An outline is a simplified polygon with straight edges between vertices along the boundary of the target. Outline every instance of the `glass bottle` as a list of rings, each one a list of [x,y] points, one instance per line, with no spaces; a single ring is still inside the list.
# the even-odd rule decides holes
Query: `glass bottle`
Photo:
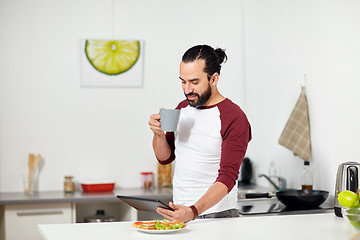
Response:
[[[271,160],[268,172],[269,176],[269,177],[273,177],[276,176],[276,169],[275,162],[272,160]]]
[[[74,193],[75,189],[75,184],[73,180],[73,176],[65,176],[64,185],[64,192],[67,193]]]
[[[309,161],[304,161],[304,169],[301,178],[302,190],[309,189],[307,190],[312,190],[313,188],[313,177],[312,173],[310,169],[310,165]]]
[[[276,168],[274,160],[271,160],[270,165],[268,170],[269,178],[278,186],[279,186],[279,182],[278,181]],[[275,192],[279,189],[275,189],[275,187],[271,184],[269,182],[270,191]]]

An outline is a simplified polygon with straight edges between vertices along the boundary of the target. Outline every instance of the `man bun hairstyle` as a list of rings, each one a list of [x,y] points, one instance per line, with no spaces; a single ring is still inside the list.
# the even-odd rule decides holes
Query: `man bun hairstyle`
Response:
[[[227,60],[227,55],[225,54],[225,50],[220,48],[215,49],[210,46],[206,45],[197,45],[187,50],[184,54],[182,58],[183,63],[187,63],[192,62],[196,60],[201,59],[205,60],[205,63],[204,72],[207,73],[209,81],[212,75],[217,72],[220,76],[221,64]]]

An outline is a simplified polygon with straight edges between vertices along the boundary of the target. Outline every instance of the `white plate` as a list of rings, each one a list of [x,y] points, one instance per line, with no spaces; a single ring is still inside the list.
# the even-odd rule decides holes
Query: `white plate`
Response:
[[[172,233],[182,230],[186,228],[186,226],[180,229],[175,229],[161,230],[157,230],[143,229],[137,228],[133,226],[131,226],[135,229],[142,232],[148,233],[161,234]],[[141,221],[144,222],[154,222],[154,220],[152,221]]]
[[[162,234],[171,233],[185,229],[186,228],[177,229],[161,230],[155,230],[141,229],[133,227],[136,229],[136,230],[147,233],[158,234]]]

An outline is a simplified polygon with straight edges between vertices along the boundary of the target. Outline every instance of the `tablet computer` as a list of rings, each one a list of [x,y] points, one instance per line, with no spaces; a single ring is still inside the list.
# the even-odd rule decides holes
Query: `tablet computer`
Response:
[[[161,201],[157,199],[142,198],[138,197],[125,196],[121,195],[117,195],[117,199],[118,198],[138,210],[154,212],[156,212],[157,207],[161,207],[174,211],[173,209],[166,204]]]

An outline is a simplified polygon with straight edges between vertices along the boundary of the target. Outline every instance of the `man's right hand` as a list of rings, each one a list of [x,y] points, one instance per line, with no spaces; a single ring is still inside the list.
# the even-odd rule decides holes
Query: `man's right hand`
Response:
[[[166,139],[165,132],[161,130],[160,115],[161,114],[154,114],[150,116],[150,119],[148,123],[150,127],[154,134],[153,141],[153,148],[156,156],[159,161],[161,161],[165,160],[169,158],[171,154],[171,150],[169,145]]]
[[[161,129],[160,114],[154,114],[150,116],[150,119],[148,123],[150,127],[150,128],[153,132],[154,134],[159,135],[164,135],[164,133]]]

